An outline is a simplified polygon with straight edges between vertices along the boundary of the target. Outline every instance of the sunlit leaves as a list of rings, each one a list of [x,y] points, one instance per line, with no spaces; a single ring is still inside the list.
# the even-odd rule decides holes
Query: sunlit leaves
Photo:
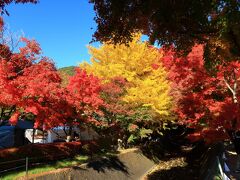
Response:
[[[238,103],[239,95],[239,91],[240,63],[236,62],[221,61],[217,67],[212,71],[207,71],[204,66],[203,51],[203,46],[197,45],[192,50],[186,57],[177,57],[174,50],[166,52],[161,60],[169,72],[168,77],[172,82],[172,90],[171,94],[173,95],[176,104],[175,109],[179,117],[180,121],[197,130],[201,136],[214,141],[214,134],[222,138],[226,138],[226,130],[239,129],[239,107]],[[215,138],[216,140],[220,138]]]
[[[77,68],[74,76],[70,77],[69,82],[69,83],[66,88],[68,92],[68,96],[67,98],[70,106],[72,106],[73,115],[76,114],[76,118],[81,121],[84,122],[89,122],[98,123],[95,118],[94,120],[93,114],[96,113],[100,115],[102,114],[100,107],[103,106],[104,102],[100,97],[101,83],[98,77],[94,76],[93,74],[89,74],[84,70]]]
[[[148,43],[140,41],[140,34],[136,34],[132,42],[127,45],[121,44],[122,45],[104,44],[99,48],[89,47],[90,52],[92,55],[92,64],[84,64],[80,66],[84,68],[89,72],[102,78],[104,82],[109,82],[112,78],[117,77],[121,77],[127,81],[128,85],[126,88],[126,92],[122,98],[123,101],[127,103],[130,107],[135,108],[143,106],[148,106],[159,116],[165,116],[170,114],[171,108],[171,99],[169,95],[170,85],[166,78],[166,72],[159,61],[159,59],[162,55],[157,49],[148,45]]]

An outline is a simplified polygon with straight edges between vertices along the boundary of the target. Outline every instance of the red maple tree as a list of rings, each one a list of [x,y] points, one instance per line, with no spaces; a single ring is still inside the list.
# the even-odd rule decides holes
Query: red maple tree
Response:
[[[101,94],[105,102],[105,106],[104,106],[106,110],[110,115],[111,113],[113,117],[114,116],[117,114],[122,115],[132,114],[131,113],[127,104],[121,99],[126,92],[127,82],[124,78],[120,77],[114,77],[107,83],[105,83],[102,85]]]
[[[0,62],[0,94],[1,118],[11,116],[10,121],[14,125],[19,118],[23,118],[30,113],[34,115],[35,127],[42,127],[43,125],[47,128],[57,125],[65,121],[58,110],[62,105],[61,93],[62,89],[60,87],[61,80],[55,67],[53,62],[46,58],[40,56],[41,52],[41,49],[36,41],[23,38],[20,40],[27,45],[19,48],[19,52],[11,52],[9,46],[5,44],[2,44],[0,53],[1,57]]]
[[[24,119],[30,115],[32,116],[35,124],[35,128],[41,128],[48,129],[56,126],[65,125],[70,125],[82,123],[98,123],[98,121],[93,117],[102,114],[100,108],[104,103],[100,96],[101,84],[100,80],[96,77],[92,75],[88,75],[85,71],[77,68],[74,76],[70,78],[69,83],[66,88],[61,85],[62,80],[53,62],[47,58],[41,56],[41,49],[39,45],[36,41],[23,38],[20,41],[25,44],[25,46],[21,46],[17,52],[10,51],[10,48],[8,44],[0,44],[0,97],[1,119],[9,120],[11,124],[16,124],[19,119]]]
[[[77,123],[75,124],[84,123],[92,123],[98,125],[100,122],[94,117],[101,116],[102,112],[100,108],[104,105],[104,102],[100,96],[101,84],[101,82],[99,78],[91,74],[87,74],[87,72],[86,71],[76,67],[76,71],[75,75],[69,78],[69,83],[66,88],[67,92],[67,100],[70,108],[69,111],[70,119],[72,119],[72,123]]]
[[[238,92],[239,94],[240,63],[236,61],[228,62],[219,62],[215,69],[208,70],[204,67],[203,50],[203,45],[196,45],[186,57],[178,57],[174,50],[174,49],[167,51],[163,49],[160,50],[165,54],[161,60],[169,72],[168,77],[172,83],[172,94],[175,98],[176,106],[175,110],[178,115],[180,122],[185,124],[190,127],[194,128],[196,132],[190,136],[193,138],[204,138],[208,141],[216,141],[222,139],[227,138],[227,132],[240,129],[239,112],[239,99]]]

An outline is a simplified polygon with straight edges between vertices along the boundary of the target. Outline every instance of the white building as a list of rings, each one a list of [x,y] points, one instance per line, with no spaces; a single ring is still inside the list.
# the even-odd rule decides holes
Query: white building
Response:
[[[25,136],[30,142],[37,143],[48,143],[64,141],[71,140],[67,136],[65,132],[68,132],[68,127],[65,128],[65,130],[64,132],[64,128],[61,126],[53,128],[52,129],[44,132],[44,131],[36,129],[36,130],[31,129],[27,129],[25,132]],[[86,128],[80,131],[81,130],[77,127],[74,127],[72,130],[72,137],[76,136],[77,139],[82,140],[89,140],[98,139],[99,135],[92,129],[90,128]],[[33,136],[33,131],[34,133],[34,139]]]

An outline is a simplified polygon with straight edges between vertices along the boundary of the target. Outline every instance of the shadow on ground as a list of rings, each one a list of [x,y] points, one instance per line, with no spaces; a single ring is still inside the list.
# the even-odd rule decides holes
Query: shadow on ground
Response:
[[[180,151],[177,154],[173,153],[172,158],[170,154],[168,159],[162,158],[157,168],[152,172],[147,175],[146,180],[177,180],[181,179],[188,180],[209,179],[213,180],[216,172],[214,168],[211,168],[216,166],[215,162],[215,158],[222,150],[222,144],[217,144],[210,147],[205,146],[203,142],[200,142],[193,147],[189,149],[185,147]],[[152,155],[154,154],[149,154]]]
[[[92,162],[91,162],[87,164],[87,168],[91,168],[99,172],[101,172],[105,173],[105,171],[106,169],[111,170],[120,171],[126,174],[129,174],[127,169],[128,169],[124,164],[122,161],[120,161],[118,157],[111,157],[102,159]]]
[[[127,180],[127,179],[131,180],[140,179],[155,165],[153,161],[150,160],[142,154],[140,150],[136,149],[132,149],[122,152],[116,156],[105,157],[97,159],[94,159],[88,163],[63,170],[65,171],[51,172],[47,174],[37,175],[28,178],[30,179],[39,180],[62,180],[69,179],[76,180],[81,179],[114,180]]]

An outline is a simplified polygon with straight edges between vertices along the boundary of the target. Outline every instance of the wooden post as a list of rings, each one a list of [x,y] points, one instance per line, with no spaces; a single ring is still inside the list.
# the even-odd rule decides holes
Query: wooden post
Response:
[[[28,157],[26,157],[26,179],[28,179],[28,166],[29,162],[28,161]]]

